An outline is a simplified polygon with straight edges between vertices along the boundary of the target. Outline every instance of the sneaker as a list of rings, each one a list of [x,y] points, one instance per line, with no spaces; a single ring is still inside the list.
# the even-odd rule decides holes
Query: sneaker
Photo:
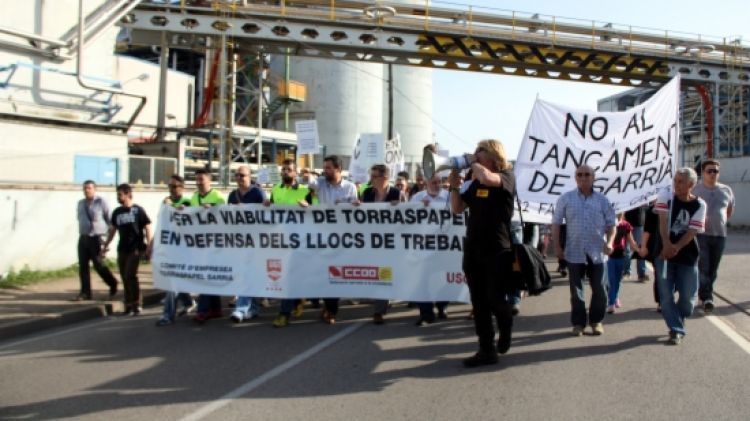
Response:
[[[182,308],[177,314],[180,318],[188,314],[194,312],[197,307],[196,302],[193,300],[191,304],[188,306]]]
[[[494,352],[488,352],[480,350],[472,356],[467,358],[463,360],[464,367],[471,368],[486,365],[492,365],[498,363],[498,355]]]
[[[506,331],[501,331],[500,336],[497,343],[497,351],[499,354],[503,354],[507,353],[510,348],[511,344],[512,333],[510,329]]]
[[[607,307],[606,312],[610,314],[614,314],[616,306],[615,305],[611,305]]]
[[[131,316],[138,316],[141,314],[142,310],[143,309],[139,306],[137,306],[133,308],[131,312]]]
[[[437,317],[439,319],[443,320],[448,318],[447,313],[443,310],[438,310]]]
[[[650,277],[646,274],[642,275],[640,275],[638,279],[638,282],[644,283],[649,281],[650,279]]]
[[[170,319],[166,318],[160,318],[156,323],[155,325],[158,327],[161,327],[170,325],[174,324],[174,321]]]
[[[601,323],[595,323],[591,325],[592,330],[592,334],[596,336],[602,335],[604,332],[603,324]]]
[[[300,300],[300,301],[295,307],[292,313],[292,317],[298,318],[302,317],[304,310],[304,301]]]
[[[672,345],[679,345],[682,341],[682,337],[683,339],[684,335],[680,333],[672,331],[671,332],[670,330],[668,343]]]
[[[238,311],[235,311],[231,314],[230,319],[231,321],[235,323],[241,323],[244,319],[244,315],[242,312]]]
[[[714,305],[712,301],[708,300],[709,301],[705,301],[703,305],[703,309],[705,314],[710,314],[712,313],[714,309]]]
[[[511,313],[513,316],[517,316],[520,312],[520,304],[513,304],[512,306]]]
[[[383,315],[379,313],[375,313],[373,316],[373,323],[377,325],[381,325],[385,323],[385,321]]]
[[[621,302],[619,298],[617,299],[616,300],[614,306],[616,308],[621,308]]]
[[[574,336],[582,336],[584,332],[584,326],[574,326],[571,333]]]
[[[289,323],[289,317],[285,315],[280,314],[273,320],[272,325],[277,328],[286,327]]]

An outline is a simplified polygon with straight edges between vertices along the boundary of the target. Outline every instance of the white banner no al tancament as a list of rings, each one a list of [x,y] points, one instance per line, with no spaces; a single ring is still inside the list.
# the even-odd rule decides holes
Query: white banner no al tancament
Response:
[[[282,298],[319,297],[349,297],[427,301],[470,301],[461,265],[465,232],[465,214],[454,215],[443,205],[426,206],[420,203],[404,203],[396,206],[381,203],[359,205],[318,205],[305,208],[291,206],[233,205],[177,210],[167,206],[160,208],[152,258],[154,283],[160,289],[197,293]]]
[[[515,166],[518,194],[524,210],[524,219],[536,222],[549,222],[559,195],[576,188],[575,168],[584,162],[596,171],[594,188],[607,196],[617,213],[650,202],[662,189],[671,189],[673,175],[677,164],[679,136],[679,104],[680,78],[675,77],[644,103],[624,112],[592,112],[567,108],[539,100],[534,104]]]

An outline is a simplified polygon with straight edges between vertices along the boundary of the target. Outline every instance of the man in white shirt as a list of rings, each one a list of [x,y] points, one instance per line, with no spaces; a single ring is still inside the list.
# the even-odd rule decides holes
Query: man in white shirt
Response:
[[[331,155],[324,158],[324,166],[323,175],[314,180],[311,180],[308,187],[315,192],[320,204],[328,204],[351,203],[358,202],[358,195],[356,187],[353,183],[343,179],[342,172],[342,162],[341,158],[335,155]],[[321,316],[324,322],[330,324],[335,323],[338,310],[339,298],[324,298],[325,305]]]
[[[433,202],[444,204],[448,201],[449,197],[448,191],[442,188],[442,181],[440,176],[436,173],[427,183],[425,189],[415,193],[410,200],[412,202],[422,202],[426,206]],[[422,326],[426,324],[430,324],[434,322],[436,318],[433,308],[437,308],[438,311],[437,316],[438,320],[447,318],[446,309],[448,302],[418,302],[420,315],[416,323],[417,326]]]

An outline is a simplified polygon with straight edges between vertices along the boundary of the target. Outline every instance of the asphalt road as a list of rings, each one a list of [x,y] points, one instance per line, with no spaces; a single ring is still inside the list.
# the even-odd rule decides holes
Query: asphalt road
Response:
[[[624,308],[606,318],[604,336],[570,337],[568,282],[556,278],[553,289],[541,296],[526,299],[515,325],[513,346],[495,367],[464,369],[460,361],[477,349],[472,324],[466,318],[468,305],[451,305],[448,320],[421,328],[414,327],[417,311],[397,302],[391,309],[385,326],[369,324],[370,305],[343,306],[340,323],[330,327],[317,321],[318,311],[308,307],[302,319],[281,330],[270,326],[276,308],[266,309],[261,318],[236,326],[228,320],[213,320],[200,327],[185,319],[170,327],[155,328],[159,308],[151,308],[141,317],[114,317],[41,334],[20,341],[0,343],[0,419],[44,420],[61,418],[103,420],[184,419],[252,419],[277,420],[399,419],[638,420],[747,420],[750,413],[750,343],[750,297],[744,275],[750,271],[750,235],[733,239],[722,265],[719,292],[734,304],[718,301],[716,315],[705,318],[699,310],[688,322],[688,334],[681,346],[666,346],[667,328],[652,302],[651,285],[625,281],[621,294]]]

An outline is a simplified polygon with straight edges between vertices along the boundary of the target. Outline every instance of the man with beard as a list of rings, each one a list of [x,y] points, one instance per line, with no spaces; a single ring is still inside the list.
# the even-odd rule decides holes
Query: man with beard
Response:
[[[353,183],[343,179],[342,172],[342,162],[341,158],[335,155],[331,155],[324,158],[323,176],[311,181],[309,187],[315,192],[320,204],[324,204],[333,205],[341,203],[354,203],[358,202],[358,196],[357,189]],[[330,324],[335,324],[339,303],[339,298],[325,298],[324,301],[325,306],[321,316],[324,322]]]

